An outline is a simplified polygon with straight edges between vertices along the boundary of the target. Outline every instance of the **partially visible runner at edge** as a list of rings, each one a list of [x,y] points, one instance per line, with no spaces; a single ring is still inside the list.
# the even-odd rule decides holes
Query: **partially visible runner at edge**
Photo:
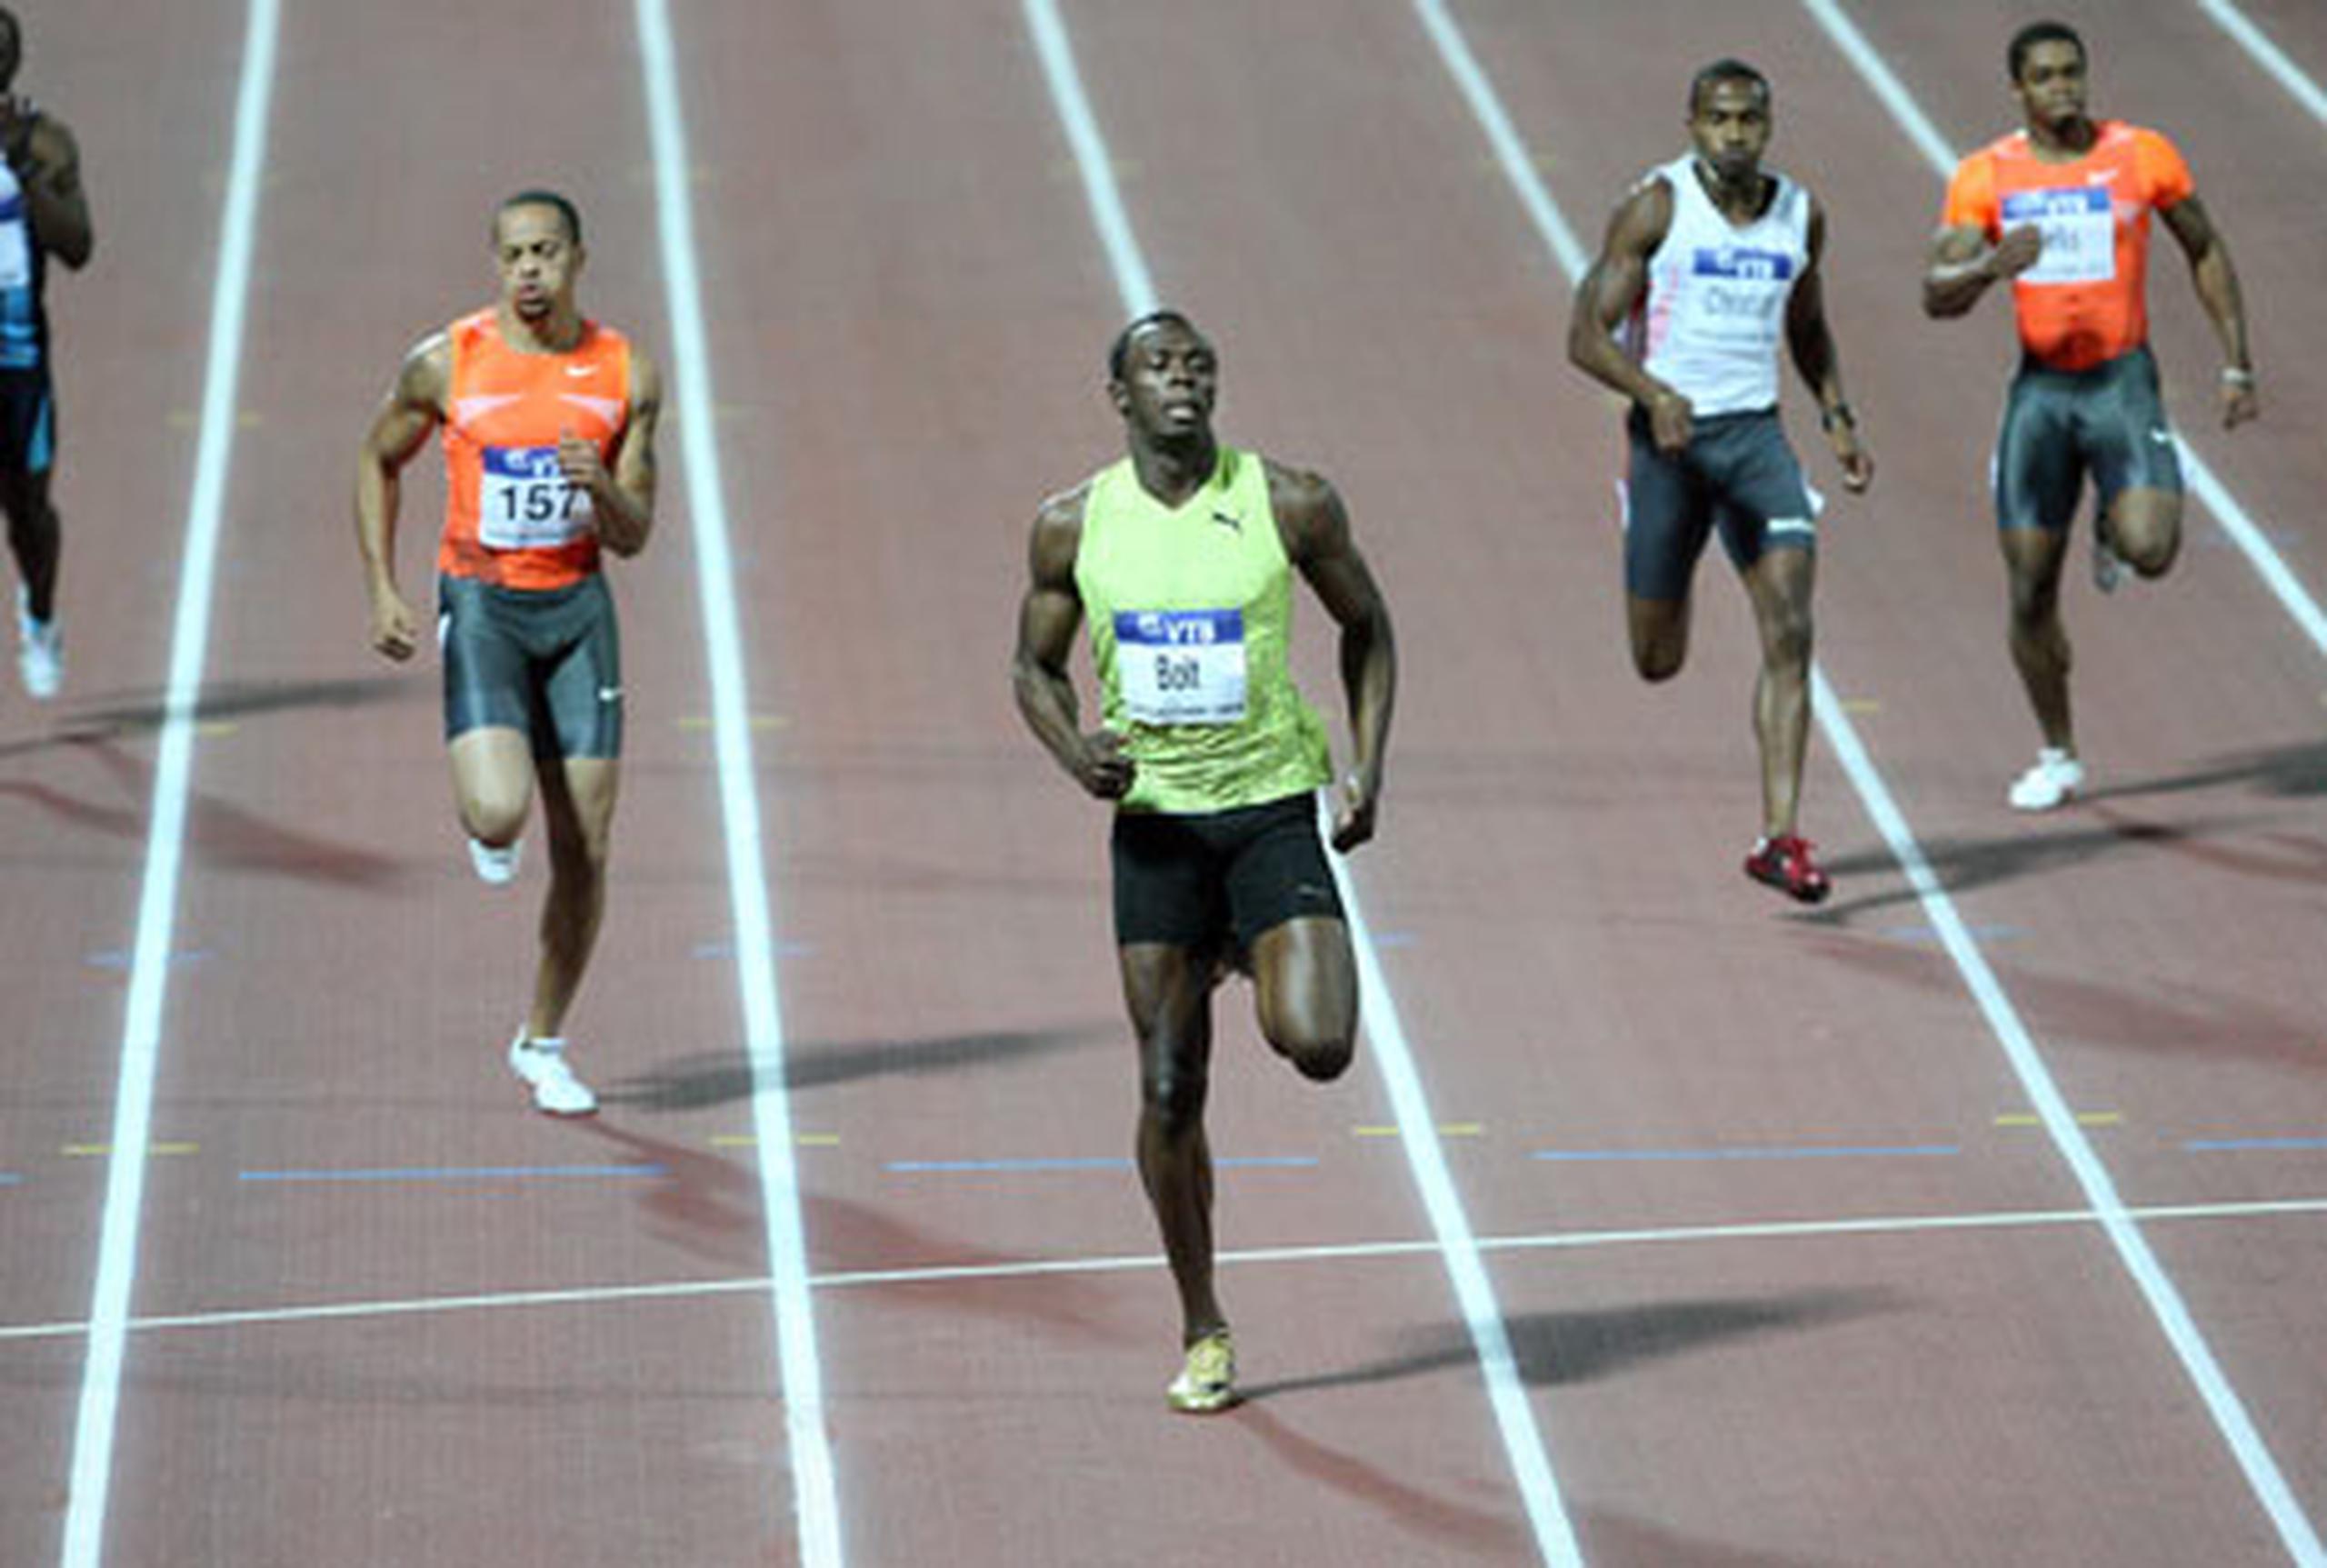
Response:
[[[601,550],[634,556],[652,531],[655,474],[653,444],[661,394],[656,367],[622,335],[580,315],[574,291],[586,255],[573,204],[552,191],[526,191],[497,208],[493,231],[501,299],[424,339],[409,353],[360,450],[355,505],[375,649],[394,661],[410,660],[419,644],[419,619],[396,585],[394,549],[403,470],[441,425],[444,437],[449,506],[438,554],[437,639],[444,660],[444,724],[460,818],[476,874],[490,884],[512,882],[535,783],[539,784],[552,871],[540,924],[540,957],[529,1011],[506,1057],[541,1111],[569,1116],[594,1112],[597,1098],[566,1062],[563,1027],[602,923],[611,825],[617,793],[624,712],[615,609],[601,570]]]
[[[1211,993],[1232,964],[1253,977],[1260,1032],[1308,1080],[1334,1080],[1353,1060],[1359,999],[1351,937],[1317,829],[1316,791],[1333,780],[1324,724],[1294,687],[1286,662],[1296,569],[1336,623],[1354,759],[1332,793],[1333,848],[1350,852],[1373,836],[1397,672],[1390,616],[1333,488],[1324,478],[1217,442],[1211,424],[1219,377],[1213,347],[1182,314],[1159,310],[1132,322],[1109,352],[1109,394],[1123,421],[1129,455],[1043,505],[1034,523],[1013,672],[1017,704],[1038,740],[1088,794],[1115,804],[1110,854],[1120,971],[1141,1064],[1136,1157],[1181,1301],[1183,1367],[1166,1391],[1173,1409],[1202,1414],[1236,1401],[1233,1340],[1213,1289],[1213,1170],[1203,1124],[1212,1038]],[[1084,731],[1067,660],[1086,617],[1101,698],[1101,727]]]
[[[2126,567],[2146,579],[2163,575],[2179,550],[2183,484],[2147,332],[2145,279],[2152,213],[2159,215],[2189,259],[2195,291],[2223,349],[2218,408],[2225,429],[2254,418],[2260,408],[2238,279],[2227,245],[2199,199],[2182,155],[2157,131],[2088,115],[2088,51],[2073,28],[2049,20],[2024,26],[2009,43],[2006,66],[2025,125],[1963,159],[1952,176],[1923,283],[1925,312],[1942,319],[1966,315],[1992,284],[2011,280],[2023,357],[2010,386],[1992,469],[1995,514],[2011,589],[2010,648],[2042,736],[2037,759],[2009,788],[2008,802],[2020,811],[2049,811],[2076,796],[2087,781],[2073,732],[2069,689],[2072,652],[2060,615],[2059,591],[2072,523],[2088,474],[2097,489],[2092,576],[2103,593],[2116,588]]]
[[[65,665],[56,598],[62,529],[49,494],[57,441],[45,285],[51,256],[77,271],[88,263],[95,238],[75,139],[65,125],[14,91],[23,53],[22,27],[14,12],[0,6],[0,510],[6,514],[9,544],[19,575],[16,600],[19,675],[25,693],[36,700],[50,701],[61,691]]]
[[[1689,87],[1687,128],[1693,150],[1645,175],[1613,211],[1600,254],[1576,289],[1568,344],[1573,365],[1627,400],[1628,472],[1621,485],[1628,631],[1635,670],[1650,683],[1677,675],[1688,652],[1693,573],[1710,534],[1717,531],[1750,598],[1762,653],[1752,712],[1760,755],[1763,825],[1743,864],[1747,876],[1807,904],[1826,898],[1832,884],[1797,828],[1801,784],[1810,727],[1817,494],[1808,485],[1778,418],[1780,343],[1813,394],[1846,489],[1859,494],[1871,484],[1874,467],[1846,397],[1835,344],[1823,309],[1821,263],[1828,231],[1824,212],[1808,190],[1761,162],[1773,135],[1773,95],[1763,74],[1743,61],[1723,58],[1697,72]]]

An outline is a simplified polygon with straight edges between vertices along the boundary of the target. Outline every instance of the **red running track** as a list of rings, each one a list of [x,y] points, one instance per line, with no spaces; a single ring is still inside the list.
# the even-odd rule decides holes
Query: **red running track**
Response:
[[[661,534],[621,573],[633,731],[616,889],[576,1054],[608,1089],[594,1124],[534,1117],[497,1061],[529,961],[535,875],[514,897],[467,876],[444,792],[432,673],[376,665],[365,650],[345,513],[351,449],[409,342],[485,295],[484,217],[508,189],[573,191],[590,225],[585,301],[671,363],[655,174],[627,10],[285,15],[108,1508],[107,1560],[122,1563],[711,1563],[800,1561],[694,576],[688,421],[708,421],[725,468],[831,1456],[854,1563],[1526,1563],[1542,1555],[1398,1139],[1372,1041],[1345,1084],[1323,1093],[1269,1062],[1228,992],[1212,1124],[1227,1248],[1344,1249],[1231,1264],[1223,1286],[1256,1398],[1212,1423],[1169,1419],[1169,1285],[1125,1154],[1131,1054],[1113,993],[1103,828],[1020,732],[1001,676],[1026,527],[1042,494],[1107,460],[1100,361],[1118,295],[1023,18],[1003,3],[769,7],[701,0],[679,9],[680,78],[716,407],[674,406]],[[1843,880],[1814,914],[1773,904],[1735,874],[1753,820],[1748,632],[1723,567],[1705,565],[1694,667],[1653,692],[1620,644],[1613,414],[1563,365],[1566,290],[1415,13],[1386,1],[1064,12],[1129,215],[1161,289],[1214,332],[1226,365],[1223,430],[1331,473],[1398,612],[1406,675],[1381,842],[1352,864],[1582,1554],[1593,1563],[2274,1563],[2286,1545],[1823,736],[1809,780],[1809,827]],[[2002,805],[2031,729],[2002,649],[2002,587],[1981,494],[2010,330],[1992,301],[1971,323],[1914,309],[1939,182],[1803,6],[1752,0],[1720,13],[1674,0],[1620,11],[1472,0],[1454,15],[1533,165],[1587,243],[1631,177],[1679,147],[1682,87],[1701,56],[1736,52],[1778,84],[1776,158],[1807,178],[1833,224],[1827,282],[1854,397],[1883,465],[1865,503],[1838,502],[1823,528],[1821,661],[1847,717],[2141,1228],[2296,1505],[2321,1513],[2327,1410],[2316,1355],[2326,1004],[2309,936],[2322,872],[2319,653],[2194,504],[2173,578],[2105,604],[2072,590],[2082,731],[2101,786],[2089,805],[2032,823]],[[14,1063],[0,1102],[0,1562],[58,1561],[243,19],[230,4],[31,18],[27,81],[87,149],[100,265],[52,290],[59,315],[71,699],[0,708],[0,858]],[[2325,384],[2305,309],[2319,221],[2282,160],[2312,157],[2317,127],[2193,6],[2132,0],[2090,18],[2101,102],[2176,135],[2238,252],[2269,413],[2232,439],[2205,428],[2213,358],[2181,267],[2162,254],[2152,295],[2170,397],[2193,443],[2316,593],[2327,561],[2310,514]],[[2007,125],[2004,6],[1863,7],[1871,44],[1955,145]],[[2248,7],[2315,77],[2327,25],[2292,4]],[[416,487],[404,574],[418,587],[434,497]],[[1312,690],[1331,695],[1329,650],[1308,617]]]

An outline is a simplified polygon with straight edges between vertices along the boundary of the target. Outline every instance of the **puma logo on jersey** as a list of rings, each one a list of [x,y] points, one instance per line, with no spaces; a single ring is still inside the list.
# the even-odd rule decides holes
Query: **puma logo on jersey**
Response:
[[[1216,510],[1212,514],[1212,522],[1226,527],[1241,535],[1243,524],[1242,518]]]

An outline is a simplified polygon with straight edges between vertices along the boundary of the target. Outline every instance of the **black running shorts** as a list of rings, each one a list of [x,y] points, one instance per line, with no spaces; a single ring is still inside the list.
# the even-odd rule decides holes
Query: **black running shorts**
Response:
[[[1732,563],[1743,572],[1771,549],[1814,550],[1817,502],[1786,439],[1775,410],[1714,415],[1694,420],[1691,442],[1677,454],[1657,450],[1647,414],[1635,405],[1627,419],[1628,466],[1623,487],[1626,590],[1635,598],[1670,602],[1687,598],[1696,564],[1711,534],[1717,529]]]
[[[527,734],[534,756],[611,758],[620,755],[623,718],[618,633],[612,597],[602,575],[594,574],[567,587],[545,590],[514,590],[454,574],[439,576],[439,637],[444,666],[444,732],[448,742],[472,728],[505,727]]]
[[[1232,938],[1246,953],[1266,931],[1297,917],[1344,918],[1317,827],[1315,798],[1305,794],[1269,803],[1210,814],[1117,813],[1111,843],[1116,936],[1120,946],[1152,944],[1216,953]]]
[[[2103,510],[2126,488],[2152,488],[2180,494],[2182,484],[2174,441],[2165,414],[2155,360],[2145,345],[2084,372],[2059,371],[2024,361],[2008,393],[1992,466],[1992,483],[1998,527],[2066,530],[2073,521],[2085,476],[2091,473]]]

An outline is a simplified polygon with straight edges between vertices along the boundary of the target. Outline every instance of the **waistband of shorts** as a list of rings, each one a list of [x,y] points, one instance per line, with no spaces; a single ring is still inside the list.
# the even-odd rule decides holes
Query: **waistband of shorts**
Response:
[[[2089,385],[2104,380],[2131,367],[2154,365],[2154,356],[2148,343],[2143,343],[2107,360],[2079,369],[2069,369],[2047,365],[2033,356],[2023,354],[2014,378],[2042,378],[2072,385]]]

